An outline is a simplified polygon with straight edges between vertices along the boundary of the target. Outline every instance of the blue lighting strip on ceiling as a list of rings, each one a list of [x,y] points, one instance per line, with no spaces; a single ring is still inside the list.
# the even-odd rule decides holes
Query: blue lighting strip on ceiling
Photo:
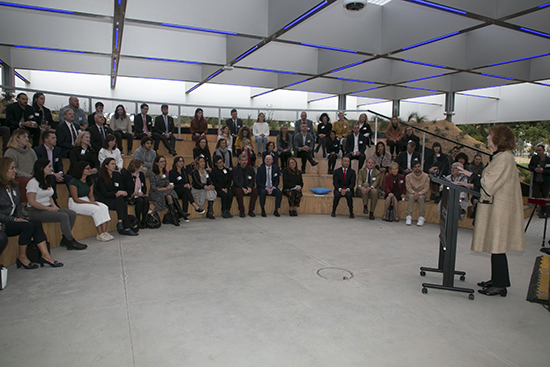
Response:
[[[550,34],[545,33],[537,31],[523,27],[520,27],[520,30],[534,34],[549,38],[550,38]]]
[[[194,86],[190,89],[186,92],[189,93],[198,88],[201,84],[200,83]]]
[[[513,82],[514,78],[506,77],[490,74],[484,73],[483,73],[479,73],[482,75],[496,78],[508,80],[512,80]]]
[[[487,67],[491,67],[494,66],[507,64],[522,61],[537,58],[547,56],[550,54],[548,53],[544,53],[546,54],[542,54],[534,56],[522,58],[514,60],[497,63],[488,65]]]
[[[3,62],[4,61],[0,60],[0,64],[3,64]]]
[[[212,74],[208,77],[207,76],[207,80],[210,80],[211,79],[222,72],[223,70],[221,69]]]
[[[210,29],[202,28],[187,26],[173,24],[167,23],[162,23],[162,26],[177,28],[196,31],[212,33],[228,35],[237,35],[237,33],[233,32],[222,31]]]
[[[374,90],[380,88],[378,87],[373,87],[375,88],[371,88],[360,90],[353,92],[351,93],[353,94],[363,92]]]
[[[276,73],[285,74],[298,75],[298,73],[294,72],[283,71],[267,69],[256,68],[252,68],[252,70],[259,71],[269,72]]]
[[[310,79],[306,79],[293,83],[290,84],[285,86],[286,87],[288,87],[296,85],[304,82],[309,80]]]
[[[358,65],[363,63],[363,61],[360,61],[340,68],[330,71],[330,73],[335,73],[335,72],[350,68]]]
[[[115,50],[119,49],[118,48],[118,42],[119,34],[119,30],[117,27],[115,30],[116,35],[115,33]]]
[[[196,62],[180,60],[170,59],[158,58],[148,57],[145,59],[149,60],[158,61],[170,62],[183,63],[191,64],[202,65],[202,63],[200,62]]]
[[[28,83],[28,80],[25,78],[20,74],[18,72],[14,71],[14,75],[18,77],[20,79],[26,83]]]
[[[468,14],[464,11],[463,11],[453,8],[437,4],[422,0],[409,0],[407,1],[413,2],[432,7],[447,11],[464,15]]]
[[[328,2],[326,0],[321,3],[295,20],[284,27],[284,30],[286,30],[290,28],[300,22],[307,17],[315,12],[328,4]]]
[[[252,97],[253,98],[261,96],[272,92],[276,90],[274,89],[272,90],[268,90],[270,91],[263,92]]]
[[[409,86],[405,86],[406,88],[420,90],[429,91],[438,92],[437,90],[425,88],[415,87]]]
[[[483,96],[472,94],[470,94],[466,93],[458,92],[455,94],[466,96],[476,97],[479,98],[494,99],[498,100],[499,99],[495,97]]]
[[[90,75],[90,73],[78,72],[68,71],[50,70],[41,69],[37,69],[36,71],[43,72],[47,72],[64,73],[75,74]]]
[[[354,82],[360,83],[375,84],[374,82],[368,81],[358,80],[354,79],[340,78],[340,77],[336,79],[340,80]]]
[[[550,87],[550,84],[549,84],[538,82],[535,83],[537,84]]]
[[[72,13],[74,12],[65,10],[50,8],[41,7],[33,6],[18,4],[8,3],[4,2],[0,2],[0,6],[5,6],[17,8],[22,8],[26,9],[42,11],[49,12],[59,13],[70,14],[74,14]]]
[[[113,60],[113,72],[116,72],[116,67],[117,61],[115,60],[117,59]]]
[[[331,47],[318,45],[305,43],[302,42],[301,45],[311,47],[324,49],[337,51],[351,53],[357,53],[357,51],[344,49]]]
[[[434,64],[432,64],[421,62],[410,60],[403,59],[404,62],[416,64],[426,66],[434,67],[439,68],[446,69],[447,67]]]
[[[257,48],[258,50],[258,46],[254,46],[254,47],[250,49],[238,57],[235,61],[236,62],[240,61],[240,60],[256,50]]]
[[[23,46],[24,45],[14,45],[14,47],[19,48],[32,49],[50,51],[62,52],[79,53],[85,53],[82,51],[73,50],[63,49],[49,48],[43,47]]]
[[[439,37],[413,45],[403,48],[402,49],[402,50],[406,50],[420,46],[434,42],[435,42],[439,40],[454,36],[455,35],[459,34],[459,31],[455,31],[457,32],[450,33],[450,34]]]
[[[115,77],[112,77],[112,86],[114,86],[115,82]]]
[[[410,80],[406,81],[406,83],[414,82],[424,80],[440,77],[448,74],[440,74],[438,75],[437,75],[426,77]]]
[[[325,97],[317,99],[316,99],[309,101],[309,103],[314,102],[315,102],[328,99],[336,97],[337,96],[327,96],[329,97]]]
[[[538,7],[540,9],[550,6],[550,3],[545,4],[541,5]]]

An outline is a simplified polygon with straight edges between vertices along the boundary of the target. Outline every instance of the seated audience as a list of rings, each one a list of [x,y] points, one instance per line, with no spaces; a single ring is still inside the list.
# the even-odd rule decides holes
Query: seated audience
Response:
[[[233,144],[228,144],[232,147],[232,151],[235,152],[235,147],[234,145],[235,141],[238,136],[240,130],[243,126],[243,122],[242,119],[238,118],[238,113],[236,109],[232,109],[231,112],[231,118],[226,120],[225,124],[229,127],[231,136],[233,137],[232,142]]]
[[[419,137],[414,134],[414,130],[411,126],[407,126],[405,129],[405,133],[402,138],[399,145],[400,145],[400,150],[401,152],[406,150],[407,149],[407,145],[409,141],[414,141],[416,145],[415,150],[416,152],[420,152],[420,141]]]
[[[457,161],[457,155],[461,152],[462,146],[454,146],[452,150],[450,155],[448,155],[449,167],[455,162]]]
[[[262,162],[265,163],[265,157],[268,155],[272,156],[273,160],[273,164],[277,166],[279,165],[279,153],[274,150],[275,148],[275,143],[271,141],[268,141],[266,145],[266,149],[265,150],[262,154]]]
[[[26,254],[27,246],[33,242],[36,244],[41,254],[40,263],[42,267],[45,262],[53,267],[61,267],[63,264],[54,260],[50,254],[47,247],[47,239],[40,221],[31,219],[27,220],[22,217],[20,204],[17,198],[19,195],[18,183],[15,181],[16,173],[15,165],[10,157],[4,157],[0,159],[0,191],[0,222],[4,228],[5,235],[9,237],[19,236],[19,252],[16,263],[18,268],[22,267],[25,269],[34,269],[39,268],[37,264],[31,263]]]
[[[258,190],[254,187],[255,181],[255,172],[253,167],[247,163],[251,160],[246,153],[242,153],[239,157],[238,165],[233,169],[234,194],[237,199],[239,212],[240,217],[245,217],[245,213],[243,196],[250,196],[249,209],[248,213],[250,217],[255,217],[254,209],[258,195]]]
[[[242,153],[240,154],[245,154],[247,157],[247,164],[254,167],[256,162],[256,155],[251,144],[250,140],[246,139],[243,142],[242,149]]]
[[[390,166],[390,172],[386,175],[385,184],[385,201],[384,214],[383,219],[387,218],[387,212],[391,205],[394,209],[394,218],[395,222],[399,222],[399,210],[398,205],[399,201],[404,200],[406,193],[406,189],[405,176],[399,173],[399,166],[396,162],[392,162]]]
[[[86,130],[90,133],[90,143],[93,149],[98,152],[103,148],[105,140],[108,135],[114,135],[113,130],[109,127],[105,125],[105,117],[101,114],[95,114],[93,122]]]
[[[70,181],[72,177],[64,173],[61,149],[56,146],[57,140],[55,132],[51,131],[45,131],[42,134],[42,138],[43,144],[34,149],[37,157],[37,159],[48,159],[52,165],[53,170],[50,176],[51,183],[54,193],[53,197],[54,203],[57,198],[57,183],[65,183],[67,186],[67,190]]]
[[[258,153],[263,153],[265,149],[266,143],[268,142],[269,132],[269,126],[265,119],[265,114],[261,112],[258,116],[257,121],[253,124],[252,131],[254,138],[255,143],[256,141]]]
[[[15,180],[19,183],[19,187],[21,195],[19,197],[23,212],[26,216],[27,210],[26,185],[32,177],[33,168],[37,158],[35,151],[29,145],[28,131],[23,129],[18,129],[13,132],[8,144],[8,148],[5,153],[5,157],[11,158],[13,160],[16,170],[16,176]]]
[[[231,133],[230,127],[228,125],[224,125],[226,126],[223,126],[217,138],[218,142],[221,139],[225,139],[227,143],[228,149],[233,152],[232,146],[233,148],[233,137]]]
[[[211,155],[206,137],[201,137],[196,140],[196,144],[194,149],[193,147],[193,159],[195,159],[199,157],[203,157],[207,166],[208,171],[210,171],[212,167],[212,162]]]
[[[161,107],[161,115],[157,116],[155,119],[154,133],[158,134],[158,139],[155,139],[155,151],[158,150],[159,142],[162,141],[167,150],[174,156],[178,155],[177,154],[175,148],[175,143],[176,139],[173,133],[175,129],[174,121],[172,117],[168,115],[168,105],[164,104]]]
[[[236,155],[240,155],[242,153],[243,145],[244,140],[246,139],[250,141],[251,137],[251,132],[249,127],[247,126],[243,126],[239,131],[239,133],[235,141],[235,149]]]
[[[118,105],[112,118],[111,117],[110,126],[113,131],[117,141],[117,145],[121,151],[123,150],[122,139],[126,139],[127,143],[127,155],[132,156],[133,139],[132,130],[132,125],[131,121],[129,117],[126,113],[125,109],[123,105]]]
[[[172,219],[172,224],[180,227],[179,218],[184,218],[184,214],[179,205],[177,192],[174,191],[174,185],[170,183],[166,169],[166,157],[158,155],[155,159],[151,172],[149,173],[150,185],[150,198],[154,205],[156,211],[161,211],[168,209]]]
[[[287,167],[282,171],[283,177],[283,194],[288,198],[289,204],[289,216],[298,216],[297,209],[300,205],[301,200],[302,196],[303,180],[301,171],[298,169],[298,165],[297,161],[293,156],[288,159]]]
[[[203,109],[197,108],[195,112],[194,116],[190,124],[190,130],[192,137],[192,141],[196,141],[200,138],[204,137],[205,139],[208,131],[208,124],[206,120],[203,115]]]
[[[374,214],[380,193],[378,188],[381,183],[382,174],[379,170],[375,168],[375,161],[370,157],[366,162],[365,167],[359,170],[357,184],[356,196],[362,198],[364,209],[362,214],[369,214],[369,219],[374,221]],[[370,199],[370,211],[369,213],[368,203]]]
[[[379,184],[379,189],[382,193],[385,188],[385,178],[388,171],[389,173],[389,168],[392,161],[391,158],[391,154],[388,152],[386,152],[386,145],[382,142],[378,142],[376,145],[376,149],[371,156],[375,163],[375,168],[379,170],[381,174],[381,181]]]
[[[154,140],[156,149],[158,149],[159,143],[161,139],[159,134],[154,132],[154,129],[152,121],[152,116],[148,115],[149,107],[146,103],[142,103],[140,107],[141,113],[137,114],[134,118],[134,133],[135,139],[141,140],[145,137],[150,137]]]
[[[301,131],[301,127],[300,127],[303,123],[307,124],[307,133],[311,134],[315,138],[313,126],[313,121],[312,121],[307,118],[307,114],[304,110],[300,115],[300,119],[295,121],[294,126],[294,134]]]
[[[79,132],[79,134],[75,142],[75,147],[71,150],[69,158],[70,158],[70,164],[69,173],[74,177],[73,171],[76,164],[82,161],[86,162],[90,165],[91,169],[91,174],[95,176],[98,172],[100,167],[98,159],[98,153],[91,147],[90,142],[90,133],[86,131]]]
[[[370,147],[372,143],[372,137],[373,135],[366,113],[362,113],[359,117],[358,121],[357,122],[359,125],[359,131],[360,135],[362,135],[366,141],[367,147]]]
[[[328,167],[328,174],[333,174],[334,172],[335,166],[340,150],[341,143],[337,138],[336,133],[333,129],[329,134],[329,137],[326,144],[327,153]]]
[[[124,189],[121,174],[117,171],[116,160],[110,157],[105,159],[101,166],[97,181],[95,193],[98,202],[100,202],[108,206],[110,210],[116,211],[118,220],[117,229],[123,235],[135,236],[139,234],[131,230],[131,225],[128,214],[127,198],[128,194]]]
[[[218,139],[216,146],[215,153],[214,151],[214,156],[219,155],[222,159],[224,167],[225,166],[227,170],[231,171],[233,168],[232,157],[232,153],[230,149],[230,146],[225,138],[220,138],[222,139]],[[215,168],[215,164],[214,162],[214,166]]]
[[[214,167],[211,173],[212,184],[213,184],[217,194],[221,199],[222,218],[232,218],[231,209],[232,202],[233,198],[232,181],[232,174],[230,170],[226,167],[225,167],[221,156],[215,154],[213,159],[214,163]]]
[[[406,225],[412,225],[412,215],[414,203],[417,200],[419,207],[419,217],[417,222],[417,226],[423,226],[425,219],[425,206],[426,196],[430,189],[430,180],[427,174],[422,171],[422,166],[419,162],[415,162],[413,166],[413,172],[407,176],[406,180],[407,198],[408,200],[406,214]]]
[[[319,163],[313,160],[313,151],[315,142],[313,136],[307,132],[309,126],[305,123],[300,124],[300,132],[295,132],[293,139],[293,145],[295,156],[301,158],[302,163],[302,167],[301,171],[304,173],[306,172],[305,168],[308,160],[312,166],[316,166]]]
[[[187,170],[185,168],[185,162],[183,157],[178,156],[174,158],[172,168],[169,173],[169,182],[174,185],[174,190],[182,201],[183,215],[184,221],[188,223],[188,204],[191,204],[195,210],[195,212],[202,215],[206,212],[197,205],[191,191],[191,187]]]
[[[213,184],[209,174],[206,168],[206,161],[204,157],[200,156],[195,159],[195,169],[191,173],[192,183],[192,187],[191,191],[193,196],[199,207],[202,207],[205,201],[208,201],[207,218],[211,219],[215,219],[213,212],[213,204],[217,195]]]
[[[342,159],[342,166],[334,171],[333,177],[334,195],[331,217],[336,217],[336,210],[341,197],[345,197],[348,205],[350,218],[354,218],[353,207],[353,192],[356,181],[356,175],[354,170],[350,166],[350,158],[345,155]]]
[[[448,156],[442,152],[442,148],[439,142],[434,142],[432,146],[432,154],[427,155],[424,165],[424,172],[434,175],[439,176],[447,176],[450,172],[450,166]],[[430,186],[432,193],[430,199],[438,203],[440,199],[439,190],[439,184],[438,184],[430,180]]]
[[[16,102],[10,104],[6,106],[6,124],[12,132],[17,129],[26,129],[33,142],[33,147],[39,146],[40,132],[38,124],[35,118],[35,113],[33,108],[28,103],[28,96],[24,93],[19,93],[16,98]],[[3,138],[4,146],[6,146],[6,140],[8,139],[8,135],[4,134],[7,131],[3,131]]]
[[[340,143],[341,147],[345,144],[345,140],[349,133],[349,126],[348,122],[345,118],[344,115],[345,116],[343,111],[339,111],[338,114],[338,119],[337,121],[333,123],[333,130],[335,131],[336,137]]]
[[[266,196],[275,196],[275,205],[274,216],[280,217],[278,210],[280,208],[282,197],[282,191],[278,188],[280,179],[281,172],[278,166],[273,164],[273,157],[269,155],[265,157],[265,163],[257,169],[256,183],[260,200],[261,212],[261,217],[266,217],[265,206]]]
[[[66,109],[64,113],[64,122],[60,122],[56,128],[57,144],[61,150],[62,154],[62,158],[68,158],[70,153],[74,146],[78,136],[79,127],[73,123],[74,117],[74,113],[72,109]]]
[[[412,172],[412,168],[415,161],[421,162],[421,157],[420,153],[416,152],[415,149],[416,145],[413,141],[409,141],[407,145],[406,151],[400,153],[397,159],[397,163],[399,164],[399,173],[405,175],[405,176]]]
[[[146,228],[145,220],[149,211],[150,203],[149,197],[147,195],[147,187],[144,173],[141,170],[141,161],[137,159],[132,159],[126,169],[122,171],[122,185],[127,194],[128,200],[128,205],[135,205],[135,216],[138,220],[140,229]]]
[[[544,145],[540,144],[535,147],[535,153],[530,160],[528,167],[532,170],[532,196],[535,198],[541,198],[545,199],[548,198],[550,183],[550,157],[546,156]],[[543,218],[549,214],[550,214],[550,208],[539,206],[538,211],[539,217]],[[479,163],[477,167],[481,166],[481,159],[479,159]],[[476,170],[479,171],[479,168]]]
[[[485,167],[483,163],[482,157],[480,153],[476,153],[474,157],[474,159],[473,163],[469,165],[468,170],[473,173],[477,175],[480,178]],[[550,164],[550,159],[548,163]],[[543,151],[544,153],[544,148]],[[550,170],[549,173],[550,175]]]
[[[103,116],[104,114],[104,104],[101,102],[99,101],[95,103],[95,110],[93,113],[89,114],[87,119],[88,121],[88,127],[92,126],[95,122],[95,116],[98,115],[98,114]]]
[[[463,170],[464,166],[459,162],[454,162],[451,167],[451,174],[444,177],[448,180],[454,183],[465,186],[472,189],[474,185],[470,183],[467,176],[460,172],[459,168]],[[459,198],[460,214],[460,220],[462,220],[466,213],[468,206],[469,206],[468,195],[466,192],[460,192]],[[441,186],[440,190],[443,190],[443,186]]]
[[[57,125],[53,120],[51,112],[45,105],[45,97],[44,93],[38,92],[33,95],[33,101],[32,106],[34,110],[35,114],[35,120],[42,134],[45,131],[52,131]]]
[[[352,132],[348,136],[346,140],[346,155],[352,160],[359,160],[358,168],[361,169],[363,166],[366,158],[365,153],[369,140],[359,133],[359,124],[355,123],[352,128]]]
[[[75,164],[73,171],[73,178],[69,184],[69,190],[70,196],[68,205],[70,209],[79,214],[92,217],[97,231],[96,240],[104,242],[110,241],[115,238],[107,232],[107,224],[111,219],[107,205],[96,201],[94,197],[94,185],[91,176],[91,168],[88,162],[81,161]]]
[[[469,167],[469,159],[467,154],[463,152],[461,152],[457,154],[455,158],[455,162],[458,162],[462,164],[465,170],[467,167]]]
[[[142,168],[141,170],[144,174],[149,175],[150,171],[151,171],[157,156],[156,151],[152,149],[153,139],[147,135],[146,137],[142,138],[141,142],[141,146],[135,151],[133,157],[140,160],[142,164]]]
[[[326,147],[330,132],[332,131],[332,124],[330,123],[330,119],[327,113],[322,113],[320,117],[320,122],[317,126],[317,136],[318,144],[315,150],[315,153],[319,152],[319,150],[322,146],[323,152],[323,157],[326,157]]]
[[[101,166],[106,158],[114,158],[115,162],[118,173],[124,168],[124,165],[120,150],[118,149],[115,136],[110,134],[106,136],[106,137],[102,147],[99,151],[98,160]]]
[[[77,213],[72,210],[60,208],[56,205],[53,199],[54,190],[51,185],[50,175],[54,172],[49,159],[38,159],[34,165],[33,177],[27,185],[27,199],[29,207],[29,219],[44,222],[55,222],[60,224],[62,235],[60,246],[66,246],[68,250],[82,250],[87,248],[87,245],[77,242],[74,238],[72,232],[76,219]]]
[[[277,147],[277,152],[280,158],[281,162],[280,166],[283,170],[285,168],[288,160],[292,154],[291,149],[292,151],[292,146],[291,137],[288,131],[288,126],[284,125],[281,126],[279,134],[278,133],[276,141]]]
[[[402,128],[399,124],[398,116],[392,116],[390,125],[386,128],[386,143],[389,148],[389,151],[392,157],[397,157],[400,151],[400,142],[403,136],[403,132]]]
[[[88,126],[87,118],[84,111],[80,108],[79,103],[79,99],[72,95],[69,99],[69,104],[61,109],[59,115],[60,124],[65,122],[65,116],[64,112],[67,110],[71,110],[74,115],[74,123],[78,130],[85,130]]]

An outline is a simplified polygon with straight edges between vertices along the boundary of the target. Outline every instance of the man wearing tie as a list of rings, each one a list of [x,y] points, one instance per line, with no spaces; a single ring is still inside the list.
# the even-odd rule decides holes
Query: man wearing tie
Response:
[[[238,113],[236,109],[232,109],[231,112],[231,118],[226,120],[226,125],[228,125],[230,129],[230,132],[233,137],[233,144],[232,148],[234,152],[235,148],[234,144],[238,136],[238,133],[240,129],[243,125],[243,121],[242,120],[238,118]]]
[[[362,197],[364,209],[363,214],[369,214],[369,219],[374,221],[374,213],[379,196],[379,187],[382,177],[380,171],[375,168],[375,161],[371,158],[369,158],[366,163],[365,167],[359,170],[357,184],[356,197]],[[369,213],[368,206],[369,198],[371,203]]]
[[[156,133],[153,133],[153,128],[152,117],[148,115],[149,107],[146,103],[142,103],[140,107],[141,113],[136,115],[134,119],[135,139],[142,140],[145,136],[152,137],[155,141],[156,146],[158,147],[158,140],[160,140],[160,136]]]
[[[98,153],[103,147],[104,141],[107,134],[113,134],[113,130],[105,125],[105,119],[103,114],[97,113],[94,116],[94,123],[87,128],[87,130],[90,134],[90,143],[93,149]]]
[[[265,207],[266,195],[275,196],[275,205],[274,216],[280,217],[278,210],[280,208],[282,197],[282,191],[278,188],[281,172],[278,166],[273,164],[273,157],[270,155],[266,155],[264,164],[259,167],[257,171],[257,177],[256,181],[259,194],[261,210],[262,210],[261,217],[266,217]]]
[[[73,124],[74,118],[74,111],[70,108],[66,108],[63,114],[64,122],[59,124],[56,129],[57,144],[61,150],[62,156],[64,158],[68,158],[69,154],[73,147],[78,135],[78,128]]]
[[[174,122],[172,117],[168,115],[168,105],[164,104],[161,107],[162,114],[156,117],[155,120],[154,133],[158,134],[159,138],[155,140],[155,145],[154,150],[158,150],[159,140],[161,140],[168,151],[174,156],[178,155],[175,150],[175,138],[172,133],[174,129]]]
[[[347,204],[349,209],[349,213],[350,218],[354,218],[353,207],[353,191],[356,180],[356,175],[354,170],[350,168],[350,158],[346,156],[342,158],[342,166],[334,171],[333,177],[334,195],[333,206],[331,216],[336,218],[336,209],[342,196],[346,197]]]

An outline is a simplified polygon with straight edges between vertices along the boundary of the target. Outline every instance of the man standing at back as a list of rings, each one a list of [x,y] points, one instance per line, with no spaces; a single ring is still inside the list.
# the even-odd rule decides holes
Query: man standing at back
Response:
[[[233,144],[232,148],[234,152],[235,151],[234,146],[234,144],[238,136],[239,131],[240,129],[243,125],[243,121],[239,118],[238,117],[238,113],[236,109],[232,109],[231,112],[231,118],[226,120],[226,124],[230,129],[230,133],[233,137],[232,142],[233,140]]]
[[[307,124],[307,133],[311,134],[313,138],[314,136],[315,138],[313,127],[313,123],[311,120],[307,119],[307,114],[306,112],[302,112],[300,116],[300,119],[295,122],[294,127],[294,134],[300,133],[301,129],[301,124]]]
[[[40,134],[40,130],[38,127],[34,117],[34,109],[28,105],[28,96],[24,93],[19,93],[15,102],[6,106],[6,124],[11,131],[21,128],[25,129],[29,132],[29,136],[32,137],[34,147],[38,146]],[[9,139],[9,135],[6,130],[3,133],[4,152],[7,148],[7,139]]]
[[[92,126],[95,122],[95,115],[98,114],[104,115],[103,110],[104,112],[104,105],[102,102],[98,101],[95,105],[95,109],[96,109],[94,113],[88,115],[88,126]]]
[[[155,118],[155,122],[154,131],[160,137],[155,142],[154,151],[158,150],[159,140],[162,141],[167,150],[174,156],[178,155],[177,154],[175,148],[175,138],[173,134],[174,128],[174,121],[172,117],[168,115],[168,105],[164,104],[161,107],[161,114]]]
[[[84,111],[80,108],[79,103],[79,99],[75,96],[71,96],[69,99],[69,104],[63,107],[60,111],[59,118],[60,124],[65,123],[64,114],[65,110],[70,109],[73,111],[74,120],[73,123],[77,125],[77,129],[84,131],[88,126],[87,118]]]
[[[68,158],[69,154],[73,147],[78,135],[78,126],[73,125],[74,115],[73,109],[69,108],[64,110],[63,117],[64,122],[59,124],[56,129],[57,144],[61,150],[62,156],[64,158]]]

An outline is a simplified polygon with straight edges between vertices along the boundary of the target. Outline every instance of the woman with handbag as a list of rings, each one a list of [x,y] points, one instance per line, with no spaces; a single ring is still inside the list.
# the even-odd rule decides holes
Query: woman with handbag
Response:
[[[387,220],[392,218],[388,218],[388,210],[393,206],[393,214],[395,222],[399,222],[399,213],[398,203],[404,199],[406,192],[405,176],[399,173],[399,166],[397,162],[392,162],[390,166],[390,173],[386,176],[385,183],[385,202],[384,215],[383,219]]]
[[[177,193],[174,190],[174,184],[170,183],[166,169],[166,161],[165,157],[160,155],[155,158],[152,169],[149,176],[151,188],[150,189],[150,198],[155,206],[155,211],[161,211],[168,209],[172,219],[172,224],[176,226],[180,226],[180,218],[184,218],[184,214],[179,206],[178,197]]]
[[[141,229],[146,228],[146,220],[150,205],[150,200],[147,194],[147,187],[144,173],[141,171],[142,167],[142,162],[138,159],[132,159],[130,162],[126,170],[122,170],[122,184],[125,191],[126,191],[129,198],[128,205],[135,205],[135,215],[139,223],[139,228]]]

